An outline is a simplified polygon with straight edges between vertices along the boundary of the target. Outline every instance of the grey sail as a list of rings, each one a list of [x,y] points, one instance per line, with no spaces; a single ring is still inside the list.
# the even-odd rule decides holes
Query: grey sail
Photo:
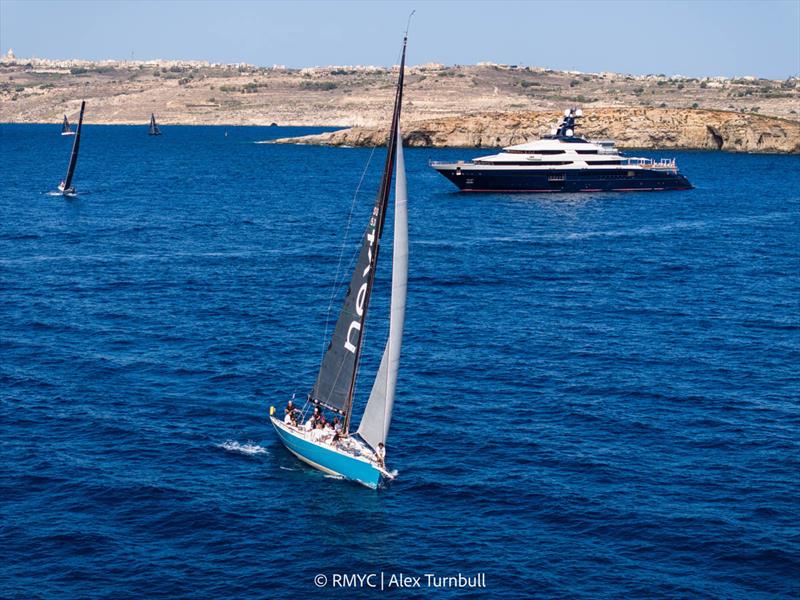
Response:
[[[67,172],[66,177],[63,183],[63,189],[68,190],[71,186],[72,181],[74,174],[77,161],[80,144],[81,132],[85,106],[85,101],[82,101],[79,118]]]
[[[355,268],[334,331],[332,339],[326,351],[311,395],[312,399],[344,415],[344,430],[349,431],[352,402],[363,339],[365,322],[370,299],[388,202],[394,165],[396,142],[402,97],[405,57],[405,40],[404,42],[386,159],[380,187],[362,242]]]
[[[375,450],[380,442],[385,444],[391,420],[401,353],[407,290],[408,256],[407,191],[401,135],[398,130],[397,144],[394,229],[392,275],[392,285],[389,335],[376,378],[358,430],[359,436]]]

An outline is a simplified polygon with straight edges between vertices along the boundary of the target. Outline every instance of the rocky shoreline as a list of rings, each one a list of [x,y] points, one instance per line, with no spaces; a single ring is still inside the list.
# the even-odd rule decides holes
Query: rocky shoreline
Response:
[[[621,148],[722,150],[734,152],[800,154],[800,122],[754,114],[717,110],[630,107],[626,108],[598,108],[584,111],[586,115],[580,122],[579,134],[592,139],[612,139]],[[404,123],[403,128],[405,145],[413,147],[453,147],[494,148],[523,143],[550,133],[561,113],[549,111],[525,111],[506,113],[489,112],[459,117],[451,117]],[[348,129],[316,135],[277,140],[273,143],[287,143],[342,146],[374,146],[385,144],[387,130],[378,128],[355,127]]]

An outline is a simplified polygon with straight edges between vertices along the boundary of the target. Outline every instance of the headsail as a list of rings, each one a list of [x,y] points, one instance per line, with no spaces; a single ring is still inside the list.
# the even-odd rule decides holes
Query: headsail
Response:
[[[363,240],[344,303],[338,318],[331,342],[326,351],[312,393],[312,398],[344,415],[345,431],[349,430],[352,402],[363,338],[365,321],[373,285],[381,235],[385,219],[393,171],[403,88],[406,43],[404,39],[398,82],[384,170],[381,184]]]
[[[69,163],[66,177],[63,183],[62,189],[65,191],[70,189],[77,161],[79,148],[83,117],[84,115],[85,101],[82,101],[78,123]]]
[[[396,145],[396,168],[392,276],[392,285],[389,335],[374,384],[357,433],[375,450],[380,442],[385,444],[391,420],[399,365],[403,333],[407,291],[408,252],[407,205],[407,189],[401,133],[398,126]]]

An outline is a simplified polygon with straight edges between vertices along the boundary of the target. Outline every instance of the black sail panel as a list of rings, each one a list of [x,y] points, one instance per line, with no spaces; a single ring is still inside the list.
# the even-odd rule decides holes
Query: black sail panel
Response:
[[[358,351],[363,333],[367,304],[367,293],[374,275],[374,255],[377,245],[378,225],[382,208],[378,200],[373,209],[369,224],[365,232],[355,269],[352,275],[348,291],[338,318],[332,339],[324,356],[312,394],[313,398],[334,409],[343,413],[347,411],[350,400],[351,389]]]
[[[62,126],[62,133],[65,133],[70,132],[70,126],[66,115],[65,114]]]
[[[381,185],[362,242],[360,251],[345,299],[335,327],[332,339],[325,353],[316,382],[312,391],[312,398],[345,415],[345,425],[348,426],[367,313],[375,274],[380,241],[387,209],[396,149],[396,139],[402,98],[406,44],[404,40],[391,128],[387,148],[387,155]]]
[[[85,101],[82,101],[80,113],[71,155],[67,173],[63,186],[65,190],[70,188],[76,166],[80,142],[82,124],[84,113]]]

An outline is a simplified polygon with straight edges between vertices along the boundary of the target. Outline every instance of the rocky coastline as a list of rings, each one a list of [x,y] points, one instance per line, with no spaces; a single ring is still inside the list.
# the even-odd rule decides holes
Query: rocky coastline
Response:
[[[734,152],[800,154],[800,123],[780,118],[718,110],[621,107],[586,110],[578,134],[591,139],[612,139],[619,148],[721,150]],[[560,118],[560,113],[552,111],[528,111],[507,113],[488,112],[460,117],[448,117],[403,124],[404,140],[409,147],[452,147],[495,148],[524,143],[549,133]],[[341,146],[375,146],[384,144],[388,131],[379,128],[355,127],[323,134],[276,140],[276,143],[288,143]]]
[[[637,75],[553,70],[541,67],[487,63],[449,66],[433,63],[407,67],[404,112],[407,143],[412,146],[496,147],[523,142],[549,132],[562,109],[579,105],[587,115],[580,132],[590,137],[615,139],[620,147],[717,149],[746,152],[797,153],[800,122],[800,77],[772,80],[752,76],[699,78],[665,74]],[[87,124],[146,124],[154,112],[162,125],[259,125],[351,127],[348,131],[291,142],[355,145],[382,143],[380,128],[386,121],[386,107],[391,105],[396,76],[395,67],[365,66],[331,66],[294,69],[279,65],[218,64],[199,61],[99,61],[20,59],[10,52],[0,58],[0,123],[60,123],[64,115],[76,116],[83,98],[87,101]]]

